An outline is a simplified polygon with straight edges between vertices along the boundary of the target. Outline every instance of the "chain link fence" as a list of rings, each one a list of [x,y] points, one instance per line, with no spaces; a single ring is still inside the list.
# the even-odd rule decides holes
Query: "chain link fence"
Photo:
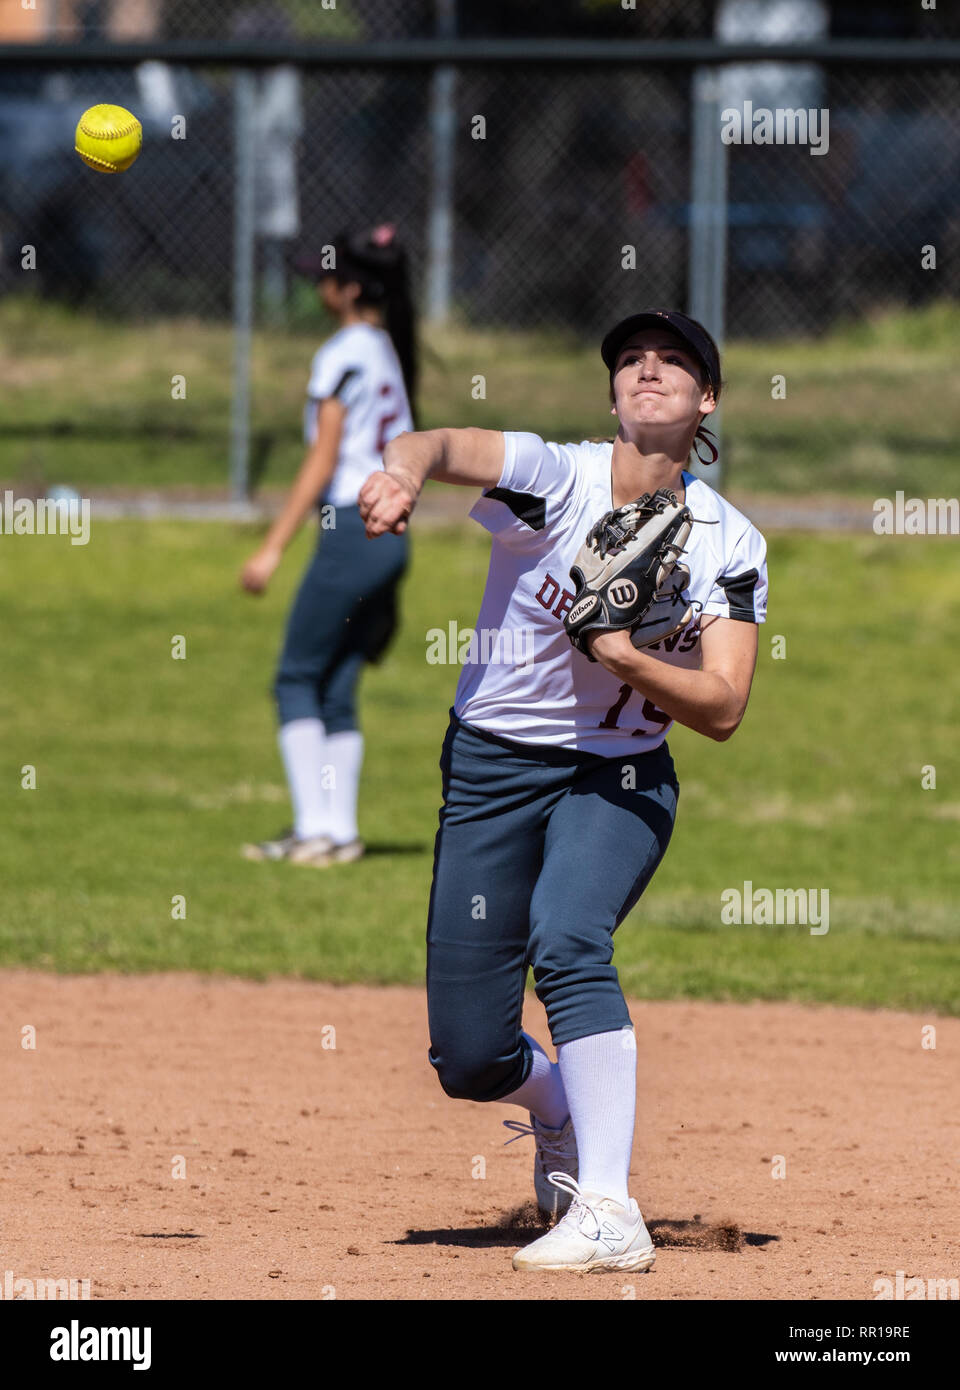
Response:
[[[691,217],[691,72],[677,64],[661,71],[467,68],[457,73],[452,91],[451,312],[470,324],[596,330],[627,301],[684,302]],[[26,289],[122,315],[229,315],[235,195],[232,72],[145,63],[136,69],[0,70],[0,134],[6,154],[0,177],[0,289],[5,295]],[[717,145],[717,157],[727,159],[727,330],[735,335],[819,332],[839,313],[860,312],[891,300],[913,304],[960,289],[960,69],[836,69],[816,72],[812,88],[829,117],[828,154],[811,154],[810,145]],[[253,122],[256,133],[258,313],[283,319],[307,292],[289,269],[296,250],[327,243],[342,228],[392,219],[408,244],[421,290],[427,277],[427,227],[437,151],[428,71],[301,71],[287,67],[256,74]],[[73,154],[73,130],[81,110],[100,100],[136,110],[144,124],[144,151],[131,171],[110,181],[86,169]],[[938,275],[922,269],[924,246],[936,247]],[[24,270],[24,247],[35,247],[35,270]]]
[[[630,302],[689,303],[692,232],[707,188],[722,189],[723,255],[726,335],[772,336],[823,331],[835,317],[892,302],[913,304],[960,289],[960,64],[925,66],[779,62],[717,65],[715,122],[698,195],[693,116],[697,74],[692,64],[556,66],[260,67],[247,84],[255,186],[255,314],[259,322],[291,323],[314,298],[291,269],[297,252],[326,244],[342,229],[393,220],[410,251],[421,301],[433,318],[452,317],[469,325],[595,331]],[[238,194],[236,68],[147,61],[132,67],[0,62],[0,294],[29,290],[114,315],[229,317],[236,299],[232,256]],[[546,7],[534,0],[119,0],[0,0],[0,40],[82,41],[408,39],[431,35],[802,40],[857,34],[911,40],[960,34],[959,18],[942,10],[880,4],[869,8],[808,0],[561,0]],[[110,180],[83,167],[72,148],[79,113],[98,101],[134,109],[144,126],[144,153],[128,173]],[[816,109],[827,123],[821,144],[722,143],[716,125],[725,107]],[[935,248],[938,274],[929,274],[929,247]]]
[[[390,40],[431,36],[447,21],[464,37],[709,38],[732,26],[747,25],[753,33],[772,28],[785,40],[817,10],[822,11],[824,29],[832,37],[919,38],[958,37],[960,17],[944,0],[903,4],[901,0],[877,0],[867,7],[857,0],[548,0],[366,0],[27,0],[1,0],[0,21],[9,31],[63,41],[82,39],[229,39],[254,30],[261,36],[306,39]]]

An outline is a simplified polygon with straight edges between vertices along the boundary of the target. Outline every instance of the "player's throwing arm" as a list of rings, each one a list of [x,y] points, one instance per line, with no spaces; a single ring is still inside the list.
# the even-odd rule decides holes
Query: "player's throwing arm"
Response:
[[[495,487],[501,476],[504,457],[504,438],[500,431],[467,428],[463,429],[444,429],[404,434],[391,441],[384,450],[382,471],[373,472],[363,485],[357,498],[367,537],[372,538],[391,532],[403,534],[427,477],[450,483],[487,489]]]

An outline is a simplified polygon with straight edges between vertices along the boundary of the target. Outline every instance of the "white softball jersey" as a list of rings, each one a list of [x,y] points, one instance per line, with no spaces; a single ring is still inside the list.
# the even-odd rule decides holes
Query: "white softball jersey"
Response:
[[[614,757],[652,750],[662,743],[673,721],[649,700],[573,648],[562,622],[575,597],[569,571],[590,527],[612,507],[612,443],[549,444],[530,432],[506,432],[504,465],[498,486],[482,493],[469,514],[492,534],[490,565],[474,641],[460,642],[458,655],[463,664],[454,702],[455,714],[467,723],[520,743],[555,746]],[[765,622],[767,594],[766,542],[749,520],[702,480],[684,470],[686,501],[695,519],[683,559],[692,577],[685,592],[695,612],[685,629],[645,650],[667,663],[700,668],[700,616],[709,614],[752,623]]]
[[[336,396],[346,409],[336,468],[320,501],[340,508],[356,505],[359,491],[370,472],[382,467],[382,452],[389,439],[414,428],[400,364],[388,332],[371,324],[361,323],[342,327],[314,354],[304,413],[304,440],[309,446],[316,438],[318,404],[324,399]]]

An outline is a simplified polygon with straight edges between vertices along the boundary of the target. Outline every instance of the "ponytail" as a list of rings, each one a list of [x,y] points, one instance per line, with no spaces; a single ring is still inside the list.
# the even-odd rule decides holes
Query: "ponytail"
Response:
[[[415,429],[417,425],[417,394],[419,382],[419,359],[416,330],[416,316],[410,291],[406,253],[395,239],[395,228],[390,224],[381,224],[370,230],[353,235],[343,234],[335,240],[336,277],[339,283],[358,282],[362,288],[357,304],[377,306],[383,311],[384,325],[392,341],[401,368]]]
[[[417,427],[417,396],[419,381],[419,367],[416,334],[416,317],[404,271],[402,284],[388,297],[385,308],[385,327],[391,338],[401,367],[415,430]]]

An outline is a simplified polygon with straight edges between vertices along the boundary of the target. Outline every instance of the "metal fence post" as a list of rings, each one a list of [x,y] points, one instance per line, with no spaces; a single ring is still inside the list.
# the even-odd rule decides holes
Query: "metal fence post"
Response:
[[[241,502],[247,499],[249,484],[250,424],[250,381],[254,286],[255,218],[255,132],[254,128],[255,78],[250,69],[238,68],[234,74],[234,153],[235,175],[234,210],[233,303],[234,348],[230,443],[230,475],[232,501]]]
[[[688,259],[688,312],[709,330],[722,352],[725,330],[726,248],[727,222],[727,146],[721,141],[721,81],[717,69],[701,66],[694,70],[691,87],[692,105],[691,138],[691,181]],[[715,484],[721,479],[722,455],[717,464],[704,469],[698,463],[689,470]],[[706,423],[717,435],[719,444],[722,439],[721,417],[718,409]]]
[[[456,128],[455,96],[457,69],[449,64],[434,68],[431,80],[430,119],[432,154],[432,174],[427,235],[427,318],[431,323],[440,324],[447,322],[452,297],[454,156]],[[456,0],[437,0],[436,31],[438,38],[453,38],[457,27]]]

